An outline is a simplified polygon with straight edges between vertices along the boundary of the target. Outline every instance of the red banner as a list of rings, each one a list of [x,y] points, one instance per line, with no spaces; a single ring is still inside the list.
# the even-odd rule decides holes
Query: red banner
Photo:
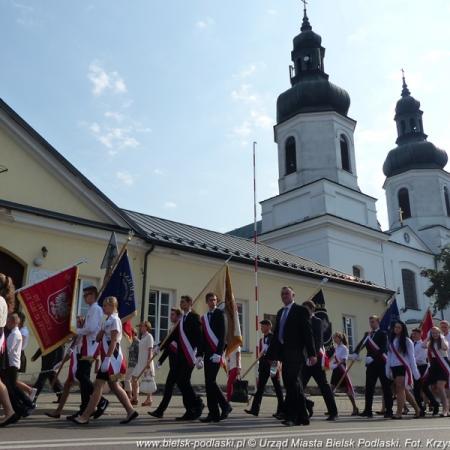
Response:
[[[434,325],[433,321],[433,317],[429,308],[425,314],[425,315],[421,325],[421,340],[426,341],[428,337],[429,332]]]
[[[76,285],[78,277],[78,267],[75,266],[54,275],[42,281],[30,286],[23,288],[19,293],[19,299],[27,314],[31,327],[33,330],[43,355],[47,354],[67,341],[77,331],[73,328],[72,321],[73,312],[76,303],[75,301]]]

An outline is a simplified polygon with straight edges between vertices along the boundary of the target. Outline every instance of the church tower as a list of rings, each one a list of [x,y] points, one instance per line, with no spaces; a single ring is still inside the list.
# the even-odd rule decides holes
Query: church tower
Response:
[[[448,160],[446,152],[427,140],[427,136],[424,131],[420,102],[412,97],[403,74],[403,83],[401,97],[396,105],[395,116],[398,137],[396,141],[397,147],[389,152],[384,163],[383,169],[386,179],[384,186],[386,193],[390,230],[396,229],[403,225],[408,225],[421,237],[434,253],[438,253],[441,247],[450,241],[450,174],[443,170]]]

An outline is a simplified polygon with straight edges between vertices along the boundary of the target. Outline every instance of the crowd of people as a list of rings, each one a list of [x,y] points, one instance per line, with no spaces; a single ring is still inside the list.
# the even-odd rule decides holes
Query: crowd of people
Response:
[[[141,322],[125,357],[121,345],[123,333],[116,297],[106,297],[101,306],[97,304],[98,293],[94,285],[83,290],[84,300],[88,307],[86,317],[77,317],[77,334],[65,349],[58,348],[43,357],[38,350],[32,359],[42,358],[42,370],[34,386],[29,386],[18,379],[18,373],[25,371],[26,359],[23,351],[29,335],[23,314],[8,311],[7,300],[14,298],[14,287],[10,278],[0,273],[0,401],[4,415],[0,420],[0,428],[12,424],[32,413],[46,379],[57,395],[57,408],[45,413],[49,418],[59,419],[74,383],[79,383],[80,397],[79,410],[65,418],[83,427],[103,415],[110,403],[103,394],[107,385],[127,412],[120,424],[128,424],[138,417],[139,392],[147,395],[141,406],[150,407],[153,403],[152,393],[156,392],[155,372],[167,359],[169,367],[162,398],[156,409],[148,412],[151,417],[162,419],[169,405],[176,385],[181,393],[185,412],[175,420],[215,423],[225,420],[232,411],[231,404],[235,382],[241,375],[241,347],[226,354],[226,323],[223,311],[219,308],[217,295],[211,292],[206,295],[207,312],[200,317],[193,309],[193,300],[188,294],[181,297],[179,307],[170,309],[171,329],[166,340],[155,346],[150,322]],[[314,403],[303,391],[313,377],[327,406],[327,421],[334,421],[339,417],[334,393],[343,388],[351,403],[353,416],[373,417],[373,401],[377,380],[381,384],[383,395],[383,409],[375,413],[397,420],[404,418],[407,400],[414,410],[414,418],[424,417],[428,410],[434,416],[449,417],[449,404],[447,394],[450,376],[448,323],[442,320],[439,327],[433,327],[425,340],[421,339],[422,329],[414,328],[409,338],[406,325],[400,319],[392,323],[389,333],[380,329],[380,317],[369,317],[370,330],[351,354],[345,334],[337,331],[333,336],[333,351],[324,349],[323,322],[315,314],[315,304],[311,301],[296,303],[294,289],[284,286],[281,291],[282,308],[278,312],[274,326],[268,319],[260,321],[261,337],[259,344],[258,376],[256,390],[251,404],[244,412],[253,416],[259,415],[266,386],[270,378],[277,398],[277,407],[272,416],[286,426],[308,425],[314,412]],[[354,389],[349,375],[348,361],[360,359],[359,353],[365,348],[366,381],[364,409],[360,412],[357,406]],[[191,381],[193,369],[204,370],[207,414],[203,415],[205,405],[202,398],[193,388]],[[228,380],[225,394],[216,382],[220,367],[227,368]],[[57,368],[69,360],[67,380],[62,385],[57,378]],[[332,371],[329,383],[327,377],[327,360]],[[94,365],[95,381],[91,378]]]

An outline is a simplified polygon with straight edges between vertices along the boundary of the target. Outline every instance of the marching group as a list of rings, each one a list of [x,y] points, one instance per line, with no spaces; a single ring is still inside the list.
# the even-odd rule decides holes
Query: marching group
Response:
[[[9,425],[30,414],[35,407],[37,397],[47,378],[58,396],[57,410],[45,413],[49,418],[60,419],[72,385],[78,381],[81,395],[79,411],[65,418],[79,425],[87,425],[91,419],[99,419],[110,403],[103,395],[106,385],[114,393],[127,412],[120,424],[127,424],[138,417],[137,409],[139,388],[148,395],[142,406],[152,406],[152,393],[156,391],[154,357],[158,355],[157,368],[168,359],[169,369],[161,402],[149,415],[161,419],[168,407],[176,385],[181,393],[185,412],[175,420],[214,423],[225,420],[232,411],[233,386],[240,375],[240,347],[231,353],[223,365],[226,345],[226,323],[224,313],[218,306],[218,297],[212,292],[206,295],[207,312],[201,318],[193,309],[193,299],[186,295],[181,297],[179,307],[170,310],[171,332],[159,346],[154,344],[149,321],[139,324],[139,340],[136,335],[129,349],[128,366],[121,349],[122,325],[117,312],[118,303],[116,297],[106,297],[101,308],[97,303],[98,290],[92,286],[82,291],[88,308],[86,316],[77,318],[77,333],[63,355],[61,347],[42,357],[42,372],[33,388],[18,380],[18,371],[23,370],[26,360],[23,353],[28,337],[23,315],[8,312],[7,301],[14,297],[14,287],[10,278],[0,273],[0,401],[4,414],[0,421],[0,428]],[[398,320],[392,324],[389,333],[380,329],[380,319],[376,315],[369,318],[370,330],[350,355],[345,334],[338,332],[333,335],[334,350],[332,354],[324,349],[322,320],[315,315],[315,302],[296,303],[294,289],[284,286],[281,290],[282,307],[278,312],[273,330],[270,320],[260,321],[262,336],[259,343],[258,381],[251,405],[245,412],[258,417],[267,382],[271,379],[277,399],[277,408],[273,416],[286,426],[309,425],[315,404],[303,393],[311,378],[315,380],[325,401],[328,422],[339,417],[334,394],[340,387],[344,388],[352,405],[352,416],[373,417],[372,406],[376,383],[380,380],[383,393],[383,410],[376,412],[386,418],[401,419],[405,413],[407,399],[415,411],[414,418],[424,417],[428,407],[433,416],[449,417],[448,387],[450,371],[448,359],[448,323],[444,321],[431,329],[425,340],[421,339],[422,329],[415,328],[409,338],[405,323]],[[359,413],[352,384],[346,362],[358,359],[363,347],[367,351],[366,362],[365,408]],[[204,370],[207,409],[208,413],[202,416],[205,406],[201,397],[192,387],[191,376],[195,368]],[[218,372],[224,364],[229,374],[226,396],[217,384]],[[67,379],[63,386],[57,378],[58,365],[70,360]],[[332,374],[329,384],[326,374],[326,360],[330,363]],[[96,381],[91,381],[92,367],[95,363]],[[398,407],[393,413],[394,399]]]

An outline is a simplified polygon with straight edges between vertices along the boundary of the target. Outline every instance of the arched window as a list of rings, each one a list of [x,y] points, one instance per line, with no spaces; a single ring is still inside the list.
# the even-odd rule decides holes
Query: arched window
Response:
[[[450,216],[450,201],[448,189],[445,185],[444,190],[444,197],[445,201],[446,209],[447,216]]]
[[[361,266],[355,265],[352,268],[353,276],[357,277],[358,278],[363,278],[363,270]]]
[[[399,207],[401,210],[403,220],[411,217],[411,211],[409,195],[408,189],[404,188],[401,188],[398,193],[398,201]]]
[[[417,127],[415,119],[411,118],[410,121],[410,128],[412,133],[418,132],[417,131]]]
[[[402,135],[406,133],[406,124],[404,120],[402,120],[400,124],[401,126],[401,133]]]
[[[290,136],[286,141],[285,146],[285,159],[286,171],[286,175],[296,172],[297,168],[296,155],[296,142],[294,137]]]
[[[340,135],[340,143],[341,159],[342,169],[346,171],[352,173],[351,166],[349,148],[347,140],[344,135]]]
[[[403,290],[405,305],[405,309],[418,309],[418,305],[416,285],[416,277],[414,272],[410,270],[406,269],[402,269],[402,278]]]

